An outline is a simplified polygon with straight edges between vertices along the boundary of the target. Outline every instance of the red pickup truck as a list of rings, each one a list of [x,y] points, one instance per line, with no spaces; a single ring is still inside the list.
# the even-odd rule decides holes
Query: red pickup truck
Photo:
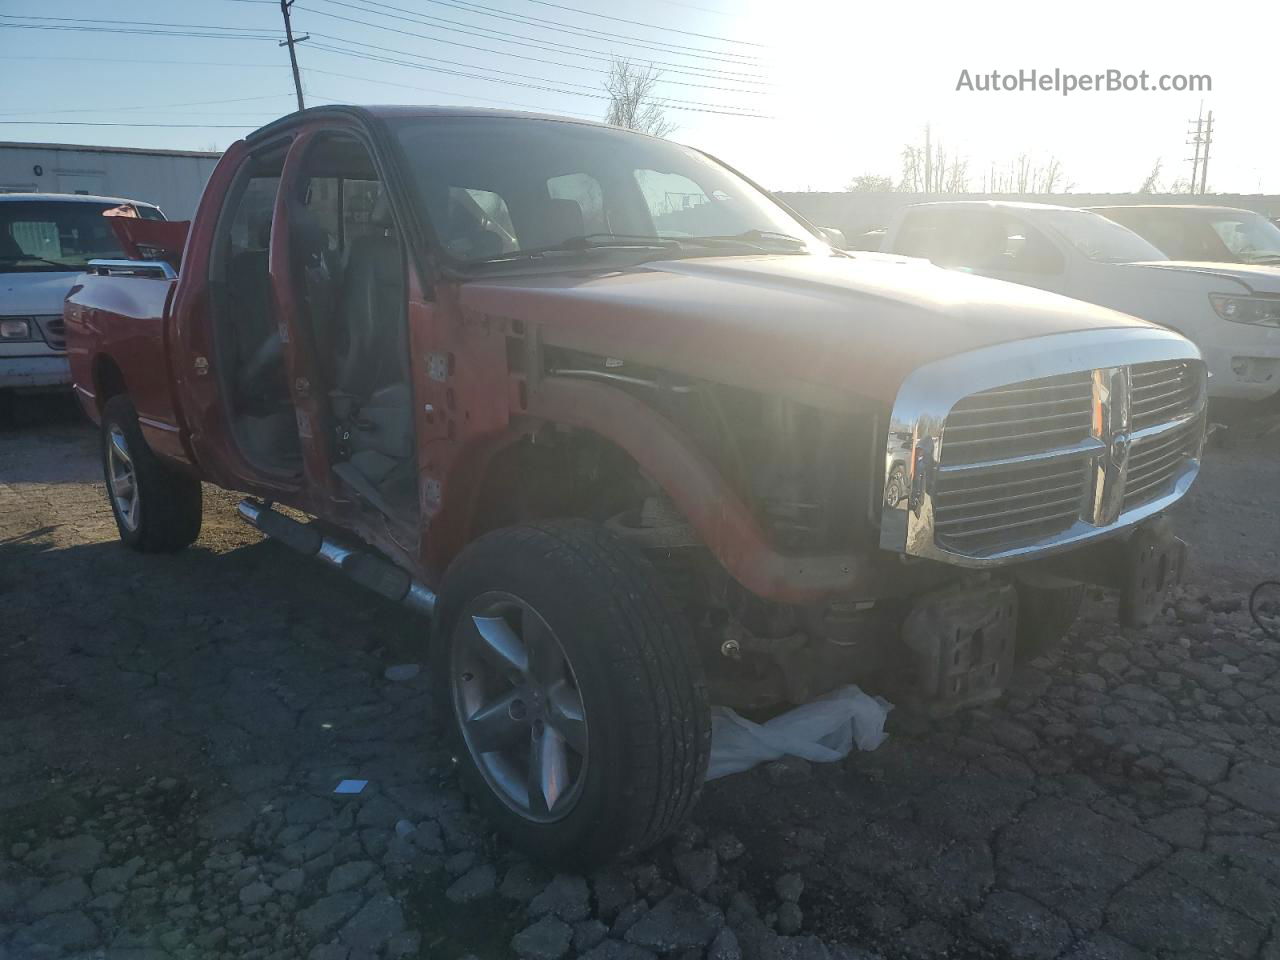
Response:
[[[814,228],[729,167],[692,148],[596,124],[471,109],[322,107],[288,116],[231,145],[212,176],[185,240],[130,223],[132,260],[94,262],[67,300],[65,313],[75,390],[100,429],[108,496],[123,542],[142,551],[179,550],[199,535],[202,480],[247,494],[239,512],[263,532],[432,617],[430,667],[466,785],[497,825],[536,857],[588,864],[655,843],[691,809],[709,760],[711,702],[763,711],[857,681],[939,713],[999,695],[1015,661],[1064,636],[1089,581],[1119,590],[1121,619],[1138,624],[1157,613],[1183,554],[1162,513],[1185,493],[1199,470],[1206,382],[1198,350],[1180,335],[1102,308],[901,258],[839,252]]]

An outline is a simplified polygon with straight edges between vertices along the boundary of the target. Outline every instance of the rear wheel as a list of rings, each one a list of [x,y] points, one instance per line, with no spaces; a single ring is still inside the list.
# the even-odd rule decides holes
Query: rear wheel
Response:
[[[102,458],[108,498],[121,540],[133,549],[143,552],[172,552],[186,547],[199,536],[202,517],[201,485],[197,479],[175,471],[155,456],[142,436],[133,405],[127,396],[119,395],[106,402],[101,419]]]
[[[1024,661],[1052,652],[1061,646],[1069,629],[1078,619],[1085,592],[1084,584],[1061,588],[1031,586],[1020,582],[1017,586],[1018,598],[1018,614],[1015,646],[1018,659]]]
[[[659,841],[689,813],[705,776],[710,740],[709,707],[688,624],[669,600],[656,572],[639,553],[592,523],[563,521],[502,529],[482,537],[462,553],[446,573],[434,630],[435,677],[439,704],[455,741],[464,786],[496,826],[529,854],[547,863],[583,868],[647,847]]]

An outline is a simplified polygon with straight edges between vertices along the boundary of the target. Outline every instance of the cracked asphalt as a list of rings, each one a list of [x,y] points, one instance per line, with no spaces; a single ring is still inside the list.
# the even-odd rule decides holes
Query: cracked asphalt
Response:
[[[66,404],[30,406],[18,428],[0,434],[0,958],[191,958],[346,960],[387,957],[643,960],[647,958],[1004,958],[1102,960],[1154,957],[1280,959],[1280,646],[1254,629],[1244,604],[1255,581],[1280,574],[1280,459],[1275,436],[1210,451],[1202,478],[1175,518],[1193,549],[1187,584],[1156,626],[1139,632],[1117,628],[1110,599],[1094,595],[1064,651],[1020,668],[1007,695],[992,707],[934,723],[894,711],[883,747],[828,766],[789,760],[708,785],[689,828],[649,856],[589,876],[549,876],[521,859],[469,811],[428,717],[426,676],[386,680],[388,666],[423,663],[424,624],[320,567],[307,564],[235,520],[235,496],[207,488],[205,529],[195,547],[175,557],[142,557],[119,547],[102,490],[95,435]],[[360,795],[334,796],[341,778],[368,780]]]

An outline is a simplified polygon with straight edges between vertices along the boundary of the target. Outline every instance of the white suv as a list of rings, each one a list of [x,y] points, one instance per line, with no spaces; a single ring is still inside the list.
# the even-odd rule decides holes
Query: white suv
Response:
[[[1209,395],[1216,400],[1280,403],[1280,268],[1250,264],[1171,261],[1160,249],[1125,227],[1090,211],[1046,204],[985,201],[919,203],[906,208],[891,225],[882,248],[887,252],[926,258],[939,265],[1040,288],[1115,309],[1176,330],[1197,344],[1210,370]]]

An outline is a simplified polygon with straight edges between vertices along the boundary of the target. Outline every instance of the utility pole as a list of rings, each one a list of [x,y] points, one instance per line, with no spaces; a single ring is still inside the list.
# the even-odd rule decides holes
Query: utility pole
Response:
[[[1204,194],[1207,190],[1207,171],[1212,140],[1213,112],[1209,111],[1207,119],[1203,116],[1203,101],[1199,113],[1195,121],[1194,131],[1189,129],[1187,144],[1194,146],[1194,156],[1190,159],[1192,163],[1192,175],[1190,181],[1190,194]]]
[[[1210,148],[1212,143],[1213,127],[1213,111],[1210,110],[1207,118],[1204,135],[1204,148],[1203,157],[1201,163],[1201,179],[1200,192],[1203,196],[1207,191],[1207,173],[1209,165],[1210,153]]]
[[[292,72],[297,100],[298,110],[305,109],[299,70],[295,48],[296,44],[309,39],[309,34],[300,37],[295,39],[292,32],[290,10],[294,0],[280,0],[280,6],[284,22],[286,37],[279,45],[288,47],[291,62]]]

